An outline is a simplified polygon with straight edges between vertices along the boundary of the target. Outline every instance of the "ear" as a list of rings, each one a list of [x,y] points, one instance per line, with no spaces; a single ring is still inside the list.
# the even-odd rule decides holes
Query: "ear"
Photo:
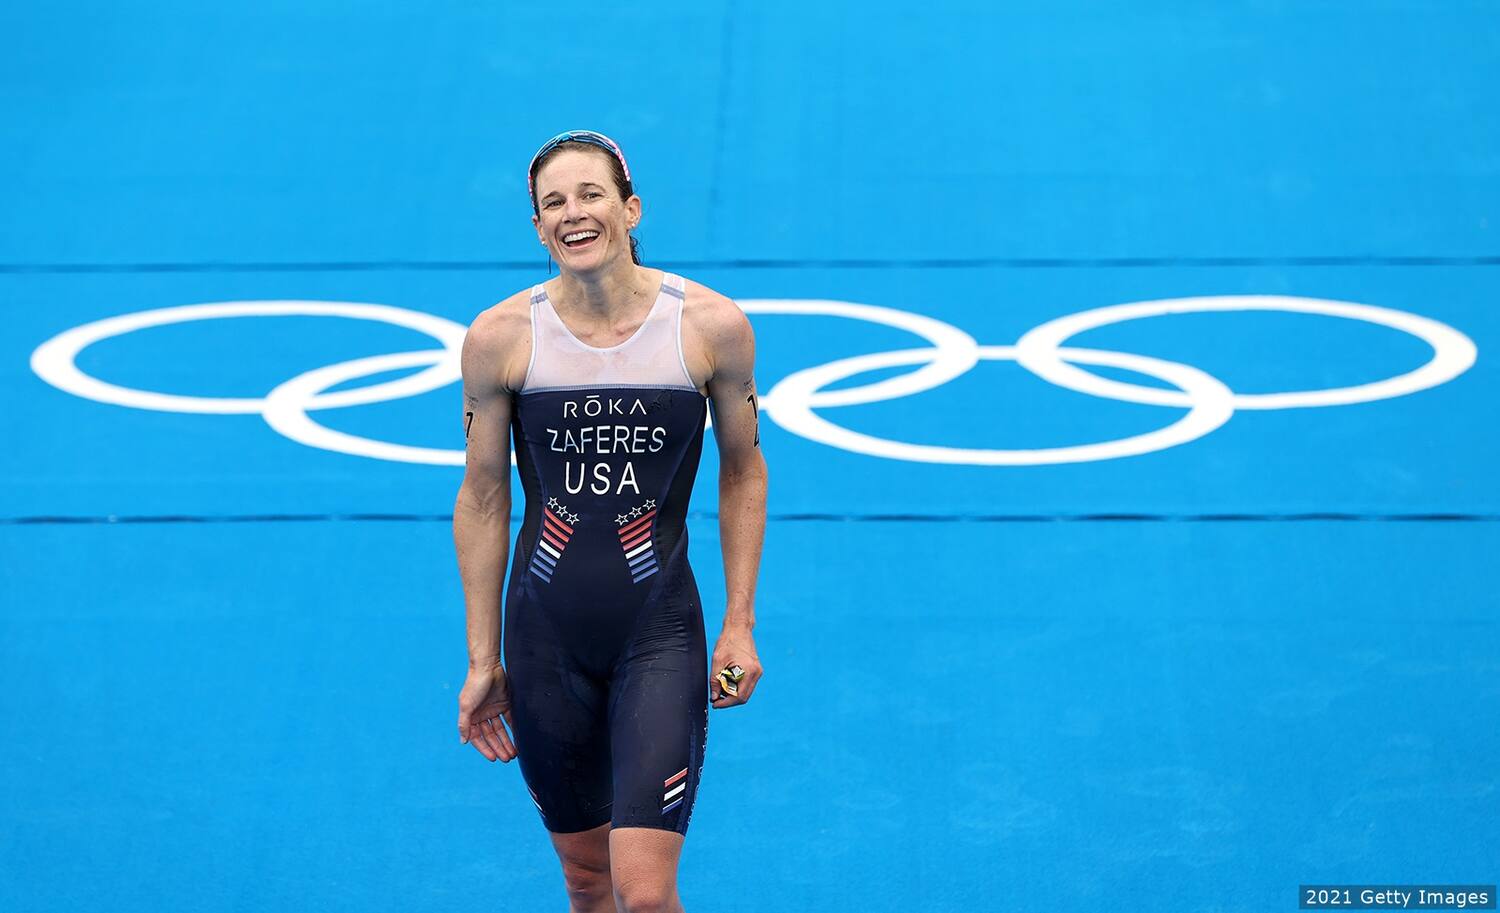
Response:
[[[626,201],[625,206],[627,217],[627,225],[634,228],[639,226],[642,216],[643,205],[641,199],[636,195],[632,194],[630,198]]]
[[[546,239],[543,231],[540,225],[540,221],[538,215],[533,215],[532,220],[535,229],[539,240],[545,247],[546,244]]]

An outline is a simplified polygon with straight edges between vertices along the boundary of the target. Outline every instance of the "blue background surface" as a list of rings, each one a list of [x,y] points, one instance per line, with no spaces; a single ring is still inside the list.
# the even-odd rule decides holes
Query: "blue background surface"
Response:
[[[513,766],[487,765],[451,733],[464,670],[463,603],[447,522],[461,471],[314,450],[275,434],[258,415],[182,415],[94,403],[46,385],[27,364],[37,346],[68,328],[118,314],[199,302],[288,299],[385,303],[466,323],[490,304],[547,275],[530,229],[524,170],[533,148],[560,128],[592,126],[621,140],[645,201],[644,256],[737,299],[842,299],[932,316],[998,346],[1055,317],[1124,302],[1207,295],[1285,294],[1373,304],[1441,320],[1475,341],[1479,361],[1454,381],[1403,397],[1334,408],[1241,412],[1208,437],[1144,456],[1054,467],[937,466],[853,454],[762,424],[772,491],[755,635],[768,675],[749,706],[712,716],[704,781],[680,872],[688,910],[1289,910],[1299,882],[1494,882],[1500,875],[1500,655],[1497,306],[1500,295],[1500,20],[1489,3],[988,4],[589,3],[560,6],[271,3],[234,7],[162,3],[6,8],[0,78],[0,407],[8,446],[0,449],[0,910],[563,909],[558,864]],[[1396,330],[1304,313],[1179,314],[1096,329],[1071,343],[1181,361],[1246,394],[1361,384],[1417,368],[1431,350]],[[79,367],[113,383],[191,395],[258,396],[301,372],[357,357],[431,347],[416,331],[335,318],[279,317],[160,326],[90,346]],[[908,442],[1013,449],[1089,443],[1163,428],[1183,411],[1100,399],[1051,386],[1010,362],[985,362],[949,384],[906,398],[819,411],[850,428]],[[831,317],[755,315],[759,388],[832,359],[919,345],[909,333]],[[461,446],[454,385],[409,399],[316,413],[330,428],[423,447]],[[715,636],[722,589],[711,444],[695,492],[691,551]]]

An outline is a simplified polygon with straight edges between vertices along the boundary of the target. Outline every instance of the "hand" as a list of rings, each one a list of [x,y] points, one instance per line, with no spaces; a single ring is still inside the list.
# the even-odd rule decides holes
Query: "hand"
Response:
[[[502,667],[496,665],[481,667],[471,667],[460,695],[458,725],[461,743],[471,743],[487,760],[508,762],[518,755],[506,727],[507,723],[513,727],[511,719],[511,705],[507,677]]]
[[[731,707],[748,702],[763,672],[763,668],[757,656],[753,639],[749,630],[744,628],[725,628],[721,633],[714,649],[710,666],[710,686],[711,704],[716,709]],[[721,684],[717,676],[719,671],[731,665],[739,665],[744,671],[744,676],[738,683],[738,695],[721,694]]]

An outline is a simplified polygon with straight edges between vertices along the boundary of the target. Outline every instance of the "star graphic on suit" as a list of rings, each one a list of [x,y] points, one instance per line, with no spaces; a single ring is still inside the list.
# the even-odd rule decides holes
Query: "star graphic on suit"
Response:
[[[623,515],[617,515],[617,524],[622,526],[626,523],[629,518],[627,515],[621,514]]]
[[[565,520],[571,525],[576,525],[580,517],[576,514],[570,514],[565,512]]]
[[[631,517],[637,517],[641,516],[642,512],[641,508],[632,508],[630,513]]]
[[[548,501],[548,507],[555,509],[559,508],[559,501],[554,497]]]
[[[645,510],[653,510],[656,506],[656,502],[652,499],[648,499],[645,505]]]

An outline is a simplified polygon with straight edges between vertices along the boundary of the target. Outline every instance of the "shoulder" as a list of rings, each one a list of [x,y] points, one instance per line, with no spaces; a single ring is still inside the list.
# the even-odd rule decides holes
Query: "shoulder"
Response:
[[[474,318],[467,331],[463,346],[463,368],[466,378],[472,373],[479,372],[496,379],[501,387],[514,390],[523,382],[531,346],[531,288],[526,288],[489,307]]]
[[[684,321],[699,339],[712,348],[753,344],[753,334],[748,318],[740,307],[728,297],[706,286],[692,280],[684,279]]]
[[[524,329],[529,336],[530,324],[530,301],[531,289],[527,288],[517,292],[488,308],[475,317],[468,330],[468,338],[487,347],[494,346],[502,347],[516,337],[516,331]]]
[[[695,350],[697,364],[701,367],[701,375],[712,383],[728,374],[738,378],[749,375],[753,370],[755,343],[751,325],[743,310],[727,296],[692,280],[684,280],[684,303],[683,310],[684,336],[692,338],[692,343],[684,346]]]

